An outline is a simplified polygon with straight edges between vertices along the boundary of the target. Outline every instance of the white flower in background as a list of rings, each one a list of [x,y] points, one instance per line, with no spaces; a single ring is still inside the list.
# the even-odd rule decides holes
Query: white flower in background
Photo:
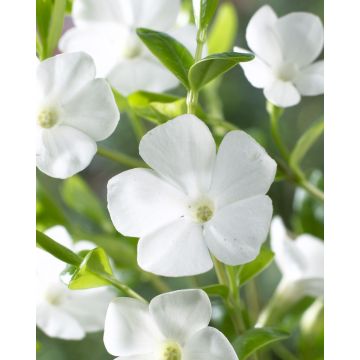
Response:
[[[298,236],[294,241],[289,235],[280,217],[275,217],[272,222],[271,229],[271,247],[275,254],[275,260],[283,276],[278,288],[278,293],[282,294],[286,297],[290,297],[296,300],[306,295],[317,297],[323,296],[324,283],[324,245],[323,241],[309,234],[303,234]]]
[[[83,338],[87,332],[101,331],[104,327],[104,321],[107,308],[111,300],[116,296],[112,289],[103,287],[99,288],[83,290],[69,290],[65,284],[61,281],[59,275],[65,268],[66,264],[55,258],[51,255],[41,249],[36,248],[37,274],[37,294],[36,321],[37,325],[43,332],[49,336],[69,340],[78,340]],[[49,236],[61,244],[75,251],[90,250],[96,246],[92,243],[87,241],[81,241],[74,244],[65,228],[61,226],[55,226],[44,232]]]
[[[270,6],[265,5],[256,12],[249,23],[246,32],[246,39],[249,47],[255,53],[256,57],[253,61],[240,63],[249,82],[256,88],[263,88],[265,97],[272,103],[280,107],[290,107],[300,102],[301,95],[310,96],[324,94],[324,82],[323,73],[324,61],[314,62],[323,49],[323,26],[319,17],[309,13],[301,12],[294,12],[279,18]],[[243,49],[234,48],[239,51]]]
[[[220,359],[237,360],[238,358],[230,343],[222,333],[216,329],[208,326],[211,316],[211,304],[207,295],[201,290],[181,290],[156,296],[148,305],[138,300],[127,298],[117,298],[111,302],[106,316],[104,334],[104,344],[109,353],[122,359],[143,360],[216,360]]]
[[[97,151],[96,141],[104,140],[112,134],[116,127],[120,117],[110,86],[104,79],[95,79],[95,66],[91,58],[85,52],[57,55],[38,64],[37,77],[39,88],[39,92],[37,120],[37,167],[43,172],[50,176],[63,179],[71,176],[87,167]]]
[[[153,129],[142,138],[139,148],[140,155],[152,169],[134,169],[121,173],[110,180],[108,184],[108,206],[111,218],[117,230],[127,236],[141,237],[138,244],[138,263],[144,270],[167,276],[182,276],[199,274],[210,270],[213,265],[209,250],[214,256],[225,264],[236,265],[251,261],[258,255],[261,244],[265,241],[269,229],[272,213],[272,204],[270,198],[265,195],[274,179],[277,165],[257,142],[243,131],[232,131],[225,136],[216,155],[216,144],[209,129],[203,122],[193,115],[183,115]]]
[[[64,52],[76,51],[80,50],[88,53],[94,58],[99,76],[106,77],[114,88],[124,95],[140,90],[159,92],[172,88],[178,85],[176,77],[163,67],[141,42],[136,33],[136,28],[143,27],[168,33],[186,46],[194,54],[196,46],[196,28],[190,25],[178,28],[174,28],[180,12],[181,0],[175,0],[78,0],[74,2],[72,16],[76,27],[66,32],[60,41],[59,47]]]

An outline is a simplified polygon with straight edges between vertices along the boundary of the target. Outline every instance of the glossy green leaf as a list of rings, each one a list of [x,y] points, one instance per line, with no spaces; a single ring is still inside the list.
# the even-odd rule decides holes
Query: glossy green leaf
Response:
[[[226,2],[221,4],[218,10],[213,24],[209,32],[208,39],[208,53],[210,54],[226,52],[232,50],[236,38],[238,26],[238,19],[235,6],[231,2]]]
[[[256,259],[251,262],[244,265],[240,268],[238,275],[238,282],[239,286],[243,286],[247,282],[258,275],[268,267],[272,262],[274,257],[274,253],[268,248],[263,246],[261,249],[260,253]]]
[[[59,40],[61,36],[63,27],[64,20],[66,8],[66,0],[54,0],[54,4],[52,10],[47,39],[46,53],[46,57],[52,56],[57,46]]]
[[[235,66],[240,62],[244,62],[252,60],[255,57],[251,54],[247,53],[226,52],[225,53],[213,54],[206,57],[202,59],[191,67],[189,71],[189,79],[190,85],[193,90],[197,91],[205,85],[219,76],[228,71]]]
[[[307,130],[300,138],[291,153],[289,162],[291,167],[296,170],[299,169],[300,164],[305,155],[314,144],[324,131],[324,121],[322,120],[316,123]]]
[[[202,29],[206,29],[214,15],[218,4],[218,0],[193,0],[193,3],[194,17],[197,28]]]
[[[76,268],[70,266],[62,273],[61,277],[64,282],[68,284],[69,289],[75,290],[92,288],[104,286],[111,284],[98,274],[104,274],[111,275],[113,274],[109,260],[105,252],[102,248],[95,248],[97,249],[90,250],[84,258],[80,266]]]
[[[167,34],[144,28],[138,28],[137,33],[140,38],[149,49],[162,63],[169,70],[179,79],[186,88],[189,88],[188,75],[189,70],[194,61],[193,57],[187,48],[175,39]]]
[[[135,107],[146,106],[153,102],[164,103],[169,103],[181,99],[180,97],[174,95],[158,93],[143,91],[138,91],[133,93],[128,96],[128,102],[131,107]]]
[[[229,293],[229,289],[227,286],[218,284],[213,284],[215,285],[211,285],[203,287],[201,288],[210,296],[219,296],[226,299],[228,297]]]
[[[79,266],[82,261],[82,258],[70,250],[49,237],[43,233],[37,230],[36,233],[36,242],[39,247],[48,252],[60,260],[68,264],[72,265]]]
[[[113,228],[105,208],[94,193],[87,184],[80,176],[76,175],[64,180],[61,189],[61,193],[64,201],[68,207],[91,220],[95,223],[100,225],[105,231],[111,231]]]
[[[242,335],[237,338],[233,343],[234,348],[240,360],[244,360],[257,351],[270,344],[288,338],[289,334],[283,331],[274,328],[266,327],[264,328],[255,328],[247,331]]]

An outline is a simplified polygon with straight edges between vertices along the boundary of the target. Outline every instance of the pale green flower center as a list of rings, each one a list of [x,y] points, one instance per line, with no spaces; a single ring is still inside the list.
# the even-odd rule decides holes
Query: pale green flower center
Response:
[[[287,81],[291,81],[295,79],[298,73],[298,68],[296,64],[290,63],[285,63],[287,64],[283,64],[276,69],[276,72],[277,76],[280,80]]]
[[[214,205],[212,201],[206,198],[202,198],[191,205],[189,206],[191,210],[194,220],[199,223],[204,223],[208,221],[213,217],[214,211]]]
[[[49,286],[45,289],[44,296],[45,300],[49,303],[53,305],[59,305],[63,300],[65,295],[64,292],[63,285],[61,284],[54,284],[50,285],[47,285]]]
[[[38,116],[37,121],[40,127],[48,129],[49,128],[53,127],[58,121],[58,114],[56,110],[52,109],[43,109],[39,112]]]
[[[181,348],[179,344],[177,342],[173,341],[166,341],[163,345],[160,358],[162,360],[181,360],[182,358]]]

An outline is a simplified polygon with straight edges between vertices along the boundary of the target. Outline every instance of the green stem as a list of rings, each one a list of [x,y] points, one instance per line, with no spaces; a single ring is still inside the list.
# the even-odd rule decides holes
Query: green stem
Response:
[[[159,277],[151,273],[143,273],[145,278],[153,285],[153,287],[161,293],[165,293],[171,291],[171,288]]]
[[[307,191],[312,195],[318,199],[322,201],[324,201],[324,194],[323,192],[308,181],[305,179],[301,179],[303,180],[299,180],[298,185],[300,186]]]
[[[206,37],[207,33],[206,29],[199,29],[197,33],[197,44],[195,56],[194,60],[194,64],[195,63],[202,59],[203,48],[206,41]],[[191,88],[188,92],[187,97],[187,113],[190,114],[195,114],[198,100],[198,92],[192,89]]]
[[[104,148],[98,145],[98,149],[97,153],[98,155],[116,162],[131,168],[140,167],[147,167],[146,163],[145,163],[141,160],[134,158],[130,156],[117,151],[112,150]]]
[[[126,112],[130,120],[135,134],[138,141],[140,141],[146,132],[146,130],[141,120],[136,114],[133,110],[128,104],[126,107]]]

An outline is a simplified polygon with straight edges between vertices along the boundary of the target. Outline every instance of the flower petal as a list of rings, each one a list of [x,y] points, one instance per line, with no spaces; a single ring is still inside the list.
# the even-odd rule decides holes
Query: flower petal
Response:
[[[209,129],[203,122],[193,115],[182,115],[159,126],[148,132],[142,139],[140,143],[139,150],[141,157],[156,171],[163,177],[185,191],[187,195],[196,197],[205,192],[209,189],[216,153],[216,149],[215,142]]]
[[[118,25],[110,23],[95,23],[82,28],[73,28],[67,31],[61,38],[59,44],[60,50],[66,53],[71,53],[75,51],[83,51],[90,55],[93,58],[96,65],[96,75],[99,77],[106,77],[110,72],[118,63],[125,46],[126,46],[126,40],[128,35],[128,31],[122,27]]]
[[[194,56],[195,56],[196,48],[197,45],[196,40],[197,29],[195,25],[188,25],[180,27],[170,30],[172,31],[168,31],[168,34],[173,37],[185,46],[190,52]],[[204,48],[203,55],[204,56],[206,48],[205,50]]]
[[[112,221],[118,231],[125,235],[130,236],[139,237],[147,234],[183,216],[186,210],[186,199],[184,195],[174,187],[163,180],[153,171],[147,169],[134,169],[123,172],[109,180],[108,187],[108,207]]]
[[[157,324],[162,333],[166,338],[175,340],[182,345],[194,334],[198,331],[208,326],[210,321],[212,312],[210,300],[204,291],[197,289],[191,289],[189,290],[180,290],[169,293],[162,294],[154,298],[150,303],[149,309],[151,315]]]
[[[72,239],[69,233],[64,226],[58,225],[52,227],[47,229],[45,232],[45,234],[57,242],[66,247],[72,250],[74,248],[74,244]]]
[[[308,65],[316,59],[320,54],[322,50],[324,41],[324,32],[322,23],[319,17],[311,13],[299,12],[294,12],[279,18],[275,26],[280,42],[284,59],[284,62],[294,63],[301,67]]]
[[[319,61],[301,70],[294,82],[301,95],[310,96],[320,95],[324,93],[324,61]]]
[[[204,240],[201,226],[192,222],[185,218],[181,218],[141,238],[138,244],[138,263],[140,267],[147,271],[160,275],[177,277],[195,275],[209,271],[212,268],[213,264]]]
[[[104,79],[96,79],[92,81],[76,94],[70,101],[63,105],[62,110],[61,119],[64,124],[71,126],[85,133],[95,141],[100,141],[105,139],[112,134],[116,127],[120,117],[119,111],[116,104],[110,87]]]
[[[94,79],[96,70],[95,69],[95,64],[89,55],[78,51],[77,53],[61,54],[47,59],[39,63],[37,70],[37,77],[43,97],[49,99],[54,99],[63,103],[70,99],[90,81]]]
[[[110,303],[105,319],[104,338],[104,343],[107,350],[111,355],[118,356],[127,356],[144,354],[153,352],[161,336],[154,321],[149,314],[149,309],[147,304],[135,299],[123,297],[115,299]]]
[[[133,92],[140,90],[155,92],[161,92],[176,87],[179,83],[175,76],[166,69],[154,59],[150,59],[145,57],[137,57],[135,58],[121,61],[118,65],[114,67],[107,77],[112,86],[124,95],[128,95]]]
[[[264,195],[258,196],[236,202],[224,207],[215,213],[215,215],[205,226],[204,234],[207,245],[216,258],[228,265],[240,265],[252,261],[259,253],[261,245],[266,239],[270,224],[272,213],[272,203],[269,197]]]
[[[249,23],[246,30],[246,39],[249,47],[256,55],[260,57],[263,62],[270,66],[276,66],[281,63],[282,56],[280,46],[275,31],[275,26],[278,20],[277,16],[271,7],[267,5],[263,6],[254,14]]]
[[[220,360],[224,359],[229,360],[239,360],[233,348],[228,340],[220,331],[212,327],[208,327],[199,331],[194,335],[191,338],[186,344],[183,352],[184,358],[186,360],[194,359],[199,360]]]
[[[264,94],[267,99],[272,103],[280,107],[284,107],[284,108],[293,106],[299,103],[301,98],[298,91],[291,82],[287,82],[277,79],[272,82],[272,84],[264,89]]]
[[[85,337],[85,332],[78,322],[70,315],[61,309],[57,307],[44,302],[44,303],[38,305],[36,311],[36,324],[47,336],[59,338],[67,340],[79,340]]]
[[[224,138],[219,148],[215,165],[213,179],[210,192],[211,196],[216,199],[216,207],[218,208],[233,202],[261,194],[265,194],[274,180],[276,171],[276,163],[266,152],[264,148],[257,143],[251,136],[242,131],[230,131]]]
[[[53,177],[63,179],[67,178],[83,170],[89,165],[97,150],[96,144],[92,139],[82,132],[74,128],[67,126],[60,125],[48,130],[43,130],[39,136],[37,146],[37,167],[46,174]]]

